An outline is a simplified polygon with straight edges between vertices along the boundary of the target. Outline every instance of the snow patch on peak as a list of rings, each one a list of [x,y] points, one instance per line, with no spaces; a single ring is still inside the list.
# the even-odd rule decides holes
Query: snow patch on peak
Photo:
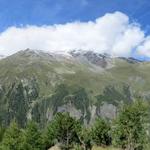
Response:
[[[48,51],[42,50],[28,49],[24,50],[19,52],[29,53],[35,55],[40,55],[38,56],[43,55],[57,56],[55,55],[59,56],[58,55],[60,56],[71,57],[71,54],[65,51],[56,51],[58,52],[51,50]]]

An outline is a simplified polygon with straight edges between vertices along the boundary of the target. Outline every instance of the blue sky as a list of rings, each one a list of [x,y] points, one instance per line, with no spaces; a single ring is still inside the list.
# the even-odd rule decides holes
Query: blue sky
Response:
[[[22,49],[28,48],[39,49],[51,50],[62,49],[60,50],[79,49],[81,48],[86,49],[94,49],[100,52],[106,52],[117,55],[130,57],[131,56],[136,57],[142,59],[150,59],[150,4],[149,0],[0,0],[0,54],[9,55]],[[78,32],[83,33],[79,35]]]
[[[8,27],[9,26],[17,26],[30,24],[31,25],[40,25],[38,26],[45,24],[47,25],[52,24],[60,24],[68,22],[76,21],[77,20],[84,21],[93,20],[109,12],[120,11],[128,15],[131,19],[135,20],[141,24],[142,28],[143,28],[148,32],[150,32],[150,26],[149,28],[150,20],[150,1],[148,0],[0,0],[0,31],[2,31]]]

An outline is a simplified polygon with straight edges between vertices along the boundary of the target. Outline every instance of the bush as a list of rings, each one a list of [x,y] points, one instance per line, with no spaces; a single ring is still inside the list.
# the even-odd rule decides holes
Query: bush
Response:
[[[92,140],[94,143],[95,144],[99,146],[104,146],[104,145],[106,146],[111,144],[111,137],[110,133],[111,129],[109,122],[107,122],[103,119],[100,119],[100,118],[96,120],[92,128]]]
[[[29,150],[42,150],[43,148],[43,143],[41,133],[38,128],[38,126],[35,122],[31,121],[32,122],[29,122],[25,130],[24,135],[24,149]]]
[[[75,119],[71,117],[70,116],[68,113],[57,113],[55,117],[50,123],[47,129],[47,131],[45,137],[45,142],[46,148],[48,148],[52,146],[57,143],[60,143],[63,149],[68,149],[72,147],[74,143],[79,143],[78,135],[77,134],[81,127],[80,123]]]
[[[4,135],[1,146],[1,150],[24,150],[22,149],[23,145],[21,144],[23,144],[23,140],[22,136],[23,138],[23,134],[22,132],[19,128],[15,121],[13,121],[7,129]]]
[[[148,141],[148,136],[146,132],[147,131],[148,119],[148,106],[145,102],[139,101],[137,101],[130,105],[125,105],[118,116],[118,117],[115,122],[113,129],[113,144],[116,146],[130,150],[143,150]]]

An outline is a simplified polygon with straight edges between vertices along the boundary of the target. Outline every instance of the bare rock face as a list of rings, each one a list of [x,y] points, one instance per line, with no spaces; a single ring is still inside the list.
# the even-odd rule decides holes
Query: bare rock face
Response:
[[[107,63],[106,56],[105,55],[93,53],[94,52],[90,51],[84,54],[84,55],[87,59],[89,61],[93,64],[98,65],[96,66],[101,66],[102,68],[106,68],[107,67]]]
[[[92,125],[94,123],[97,116],[96,110],[97,110],[95,105],[94,105],[90,107],[91,117],[89,124],[90,125]]]
[[[116,117],[117,113],[117,107],[112,104],[110,104],[104,103],[100,108],[100,116],[104,117],[102,118],[114,119]]]
[[[68,112],[70,115],[71,116],[75,118],[80,119],[82,117],[82,113],[81,110],[77,110],[71,103],[69,103],[62,106],[59,106],[57,110],[57,112]]]
[[[96,53],[92,51],[71,51],[70,54],[74,57],[80,59],[85,59],[92,64],[97,65],[95,66],[99,66],[103,68],[106,68],[109,62],[110,57],[106,54],[102,54]]]

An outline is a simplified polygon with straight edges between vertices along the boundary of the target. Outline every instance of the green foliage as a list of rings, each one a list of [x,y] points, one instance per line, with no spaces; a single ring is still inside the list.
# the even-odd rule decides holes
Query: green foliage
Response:
[[[39,130],[38,126],[35,122],[31,121],[32,122],[29,122],[25,130],[24,135],[24,149],[27,150],[42,150],[43,146],[42,142],[43,144],[41,133]]]
[[[85,150],[93,148],[92,147],[92,135],[91,128],[87,128],[83,126],[82,125],[82,129],[78,132],[78,136],[80,143],[80,148],[82,144],[83,149],[87,149]]]
[[[24,93],[24,89],[22,83],[20,83],[17,85],[14,84],[9,91],[7,95],[8,105],[8,118],[9,122],[8,123],[12,121],[14,119],[16,119],[17,123],[22,126],[25,126],[27,120],[26,116],[27,110],[28,105],[27,107],[28,102],[26,101]],[[24,119],[22,119],[22,117],[23,115]]]
[[[47,115],[47,110],[52,110],[53,115],[55,115],[57,112],[59,106],[60,108],[63,104],[64,105],[70,104],[78,110],[81,111],[82,115],[80,119],[83,123],[83,119],[87,120],[87,122],[89,122],[91,117],[91,114],[89,110],[90,102],[90,100],[87,93],[85,89],[80,87],[81,88],[71,89],[71,87],[69,91],[69,87],[63,84],[61,84],[56,87],[55,92],[54,94],[46,98],[42,99],[41,99],[36,103],[35,104],[33,108],[31,114],[32,112],[32,119],[37,122],[41,124],[39,125],[42,126],[42,127],[47,124],[48,120]]]
[[[2,141],[0,146],[0,150],[46,150],[55,145],[59,143],[61,149],[69,150],[70,149],[76,149],[80,150],[84,149],[86,150],[91,149],[93,145],[101,146],[106,147],[112,144],[112,140],[115,146],[125,149],[132,150],[149,150],[148,139],[148,134],[147,134],[149,122],[148,117],[148,106],[146,102],[137,101],[132,104],[123,106],[122,111],[118,115],[117,119],[114,121],[113,126],[110,122],[100,118],[96,119],[96,120],[92,127],[86,127],[82,125],[79,121],[73,118],[67,113],[57,113],[53,119],[45,129],[45,132],[40,132],[43,130],[39,130],[38,125],[32,121],[28,123],[25,129],[20,129],[14,120],[6,130],[0,130],[0,134]]]
[[[73,93],[74,97],[74,102],[77,109],[82,109],[80,110],[84,111],[84,107],[88,108],[89,104],[89,99],[87,94],[84,88],[80,88]]]
[[[73,143],[79,142],[78,136],[77,134],[81,128],[81,126],[79,122],[73,118],[67,113],[57,113],[54,119],[49,125],[47,129],[47,132],[45,137],[45,141],[47,146],[46,146],[47,148],[52,146],[56,142],[61,143],[61,147],[65,149],[68,149],[72,147],[73,145]]]
[[[62,105],[64,104],[64,100],[65,96],[67,96],[69,94],[68,91],[67,86],[63,84],[61,84],[57,86],[56,87],[55,91],[53,95],[43,99],[41,99],[36,103],[35,104],[33,108],[31,114],[32,112],[32,117],[34,121],[39,123],[40,125],[40,126],[44,127],[44,125],[46,125],[48,121],[47,116],[46,118],[47,111],[48,109],[52,109],[53,110],[53,114],[54,116],[56,112],[57,114],[57,108]]]
[[[49,108],[50,110],[52,106],[51,102],[51,98],[50,97],[43,99],[39,99],[39,101],[35,102],[34,108],[33,106],[31,113],[32,117],[32,120],[38,123],[40,127],[44,128],[45,126],[46,124],[47,126],[48,119],[46,113],[47,115],[47,111]]]
[[[91,115],[88,109],[90,104],[90,101],[87,93],[85,89],[80,87],[79,89],[74,92],[73,91],[74,99],[73,97],[75,107],[80,110],[81,110],[84,115],[84,112],[87,112],[86,116],[85,116],[87,121],[89,122],[91,116],[89,115]]]
[[[57,107],[62,105],[64,102],[63,101],[64,97],[68,95],[69,93],[66,86],[67,85],[61,84],[59,85],[58,85],[55,91],[55,93],[52,97],[52,99],[51,97],[54,112],[56,113],[57,109]]]
[[[44,136],[43,134],[45,148],[47,149],[55,145],[57,141],[57,138],[56,140],[57,136],[57,130],[58,126],[57,128],[58,124],[57,124],[53,121],[51,121],[48,126],[45,132],[44,131]]]
[[[148,122],[148,107],[147,103],[141,101],[137,101],[130,105],[125,105],[119,114],[119,115],[113,127],[113,144],[123,148],[127,148],[129,150],[140,150],[144,149],[145,144],[147,144],[147,128],[149,123]]]
[[[14,120],[7,129],[4,135],[1,146],[0,145],[0,150],[23,150],[22,143],[23,145],[23,140],[22,136],[23,138],[22,134],[23,135],[21,130],[20,130],[18,126],[15,122]]]
[[[110,123],[105,121],[104,119],[98,118],[95,122],[92,128],[92,139],[94,143],[95,144],[99,146],[100,146],[106,145],[104,146],[109,145],[111,144],[111,137],[110,132],[111,130]]]
[[[103,92],[103,94],[96,96],[97,100],[97,105],[101,105],[102,102],[106,102],[114,105],[117,106],[120,102],[121,101],[128,103],[132,102],[130,90],[130,87],[126,85],[123,85],[122,91],[119,91],[119,90],[114,87],[116,86],[110,85],[108,86],[106,86]]]
[[[81,87],[79,91],[75,92],[75,106],[84,112],[82,115],[82,119],[90,120],[89,106],[88,104],[92,105],[96,102],[95,95],[99,95],[98,102],[96,105],[98,110],[101,101],[112,103],[118,106],[118,103],[122,102],[128,102],[133,94],[149,99],[150,83],[150,67],[149,63],[136,63],[132,64],[127,61],[127,59],[118,58],[110,59],[108,64],[114,64],[113,62],[115,59],[115,65],[109,65],[108,67],[109,69],[102,71],[99,65],[95,67],[90,63],[86,63],[82,60],[69,60],[63,57],[56,58],[52,56],[38,55],[28,51],[26,52],[20,52],[14,55],[0,61],[0,77],[1,81],[0,96],[0,122],[2,121],[3,125],[9,125],[10,121],[15,118],[19,124],[23,126],[26,124],[28,112],[32,110],[32,118],[37,121],[44,124],[42,127],[47,123],[47,118],[46,113],[52,106],[56,114],[57,107],[63,104],[64,97],[68,96],[66,85],[70,87],[72,86]],[[53,94],[53,98],[51,99],[52,103],[48,105],[45,101],[46,97],[51,97]],[[94,91],[87,93],[88,97],[84,94],[88,91]],[[58,89],[57,86],[63,83],[65,86],[61,85]],[[125,89],[123,86],[124,82],[127,86]],[[130,94],[130,88],[134,91]],[[119,87],[119,91],[115,86]],[[70,94],[73,92],[69,90]],[[85,89],[81,91],[82,88]],[[40,105],[35,105],[38,103]],[[124,89],[123,91],[122,86]]]
[[[1,126],[0,127],[0,143],[1,143],[5,132],[5,128]]]
[[[41,104],[42,106],[46,106],[46,105],[42,105],[44,103],[47,101],[41,101],[39,104],[38,102],[36,103],[35,104],[32,110],[31,115],[32,113],[32,118],[34,121],[39,123],[40,125],[41,123],[41,119],[42,117],[41,116],[44,110],[45,110],[44,108],[42,112],[41,106]]]

